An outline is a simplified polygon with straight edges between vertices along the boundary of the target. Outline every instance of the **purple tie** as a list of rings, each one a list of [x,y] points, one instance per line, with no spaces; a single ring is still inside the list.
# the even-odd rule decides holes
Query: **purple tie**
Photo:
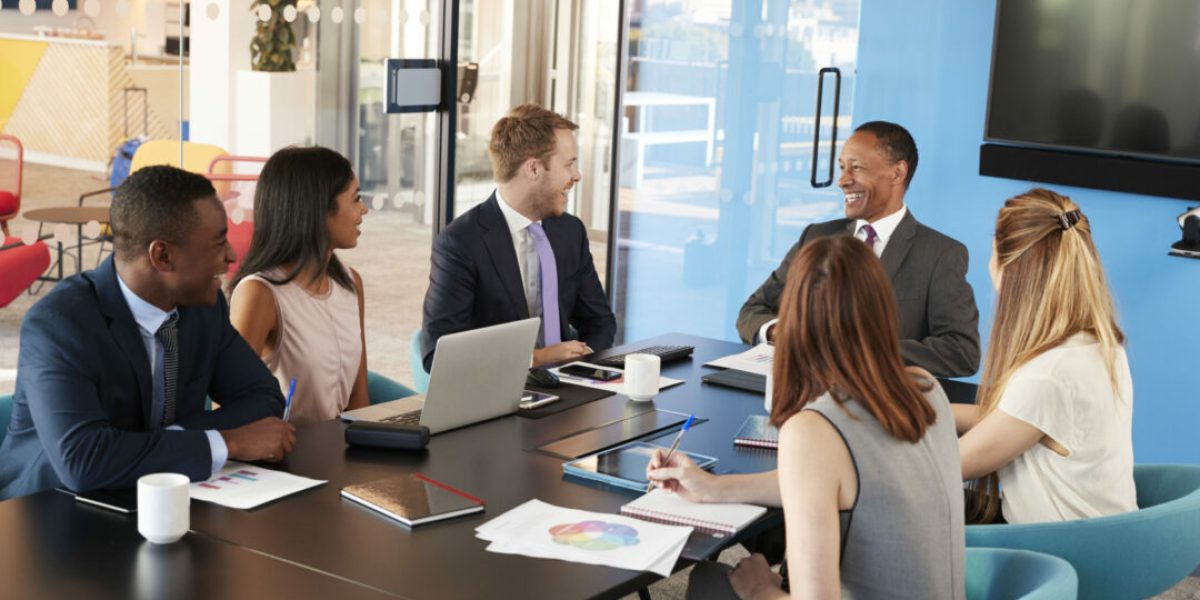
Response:
[[[539,259],[540,267],[541,298],[543,327],[543,347],[551,346],[561,342],[558,296],[557,268],[552,248],[541,224],[537,223],[532,223],[527,227],[533,239],[534,247]]]
[[[866,237],[864,241],[868,248],[874,251],[877,238],[876,230],[869,224],[865,224],[862,228],[866,235]]]

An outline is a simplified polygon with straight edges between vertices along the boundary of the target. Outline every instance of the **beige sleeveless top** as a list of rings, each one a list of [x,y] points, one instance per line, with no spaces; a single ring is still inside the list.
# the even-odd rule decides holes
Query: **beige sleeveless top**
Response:
[[[272,284],[264,278],[263,274],[280,280],[284,275],[274,270],[246,276],[233,291],[234,296],[249,279],[261,282],[272,292],[276,306],[279,337],[276,348],[263,360],[279,382],[286,397],[293,376],[297,381],[290,413],[290,421],[299,424],[335,419],[347,407],[363,353],[357,294],[331,281],[329,292],[322,296],[313,295],[293,281],[282,285]]]

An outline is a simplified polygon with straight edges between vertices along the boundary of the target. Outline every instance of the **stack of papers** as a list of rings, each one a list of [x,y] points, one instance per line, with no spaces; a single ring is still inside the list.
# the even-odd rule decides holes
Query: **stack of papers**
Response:
[[[766,376],[770,374],[772,367],[775,347],[769,343],[762,343],[750,349],[740,353],[719,358],[705,364],[705,366],[717,368],[732,369]]]
[[[617,515],[562,508],[533,499],[476,528],[477,538],[491,542],[488,551],[504,554],[512,554],[652,572],[664,577],[669,576],[693,528],[657,524]]]
[[[190,484],[190,498],[238,509],[251,509],[261,505],[325,483],[326,481],[307,478],[280,471],[265,469],[235,461],[228,461],[222,469],[207,481]]]

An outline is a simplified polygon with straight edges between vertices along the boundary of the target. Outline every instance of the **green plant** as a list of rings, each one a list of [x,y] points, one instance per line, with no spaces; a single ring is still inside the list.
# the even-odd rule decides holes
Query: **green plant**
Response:
[[[290,6],[295,9],[297,0],[257,0],[251,4],[251,12],[257,16],[260,5],[270,7],[270,17],[266,21],[258,20],[255,34],[250,43],[252,69],[256,71],[287,72],[296,70],[293,58],[293,50],[296,44],[296,37],[291,25],[284,18],[284,9]]]

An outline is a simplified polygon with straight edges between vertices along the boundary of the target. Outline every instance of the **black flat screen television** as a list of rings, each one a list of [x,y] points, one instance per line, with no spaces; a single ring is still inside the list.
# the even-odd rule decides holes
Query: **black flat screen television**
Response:
[[[981,156],[981,172],[987,170],[987,163],[1010,163],[1021,154],[1013,149],[1027,148],[1032,161],[1063,158],[1077,171],[1070,184],[1117,189],[1110,185],[1089,183],[1087,171],[1109,169],[1123,161],[1130,177],[1154,177],[1155,165],[1129,163],[1157,163],[1181,174],[1200,167],[1200,3],[1188,0],[998,0],[985,131],[985,146]],[[1194,198],[1200,194],[1200,182],[1193,181],[1182,189],[1119,189]],[[1024,170],[1009,164],[1008,173],[983,173],[1028,179],[1027,171],[1048,171],[1028,164]]]

